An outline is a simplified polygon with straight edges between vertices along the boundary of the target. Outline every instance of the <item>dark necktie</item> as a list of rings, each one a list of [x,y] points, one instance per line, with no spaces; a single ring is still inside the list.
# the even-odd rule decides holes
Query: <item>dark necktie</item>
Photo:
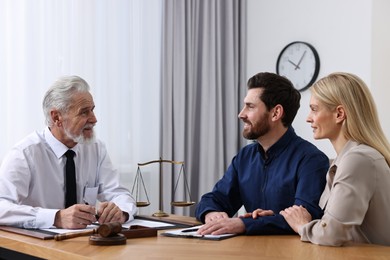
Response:
[[[75,152],[71,150],[69,150],[64,154],[67,158],[66,163],[66,168],[65,166],[66,172],[66,179],[65,186],[66,184],[65,203],[65,208],[67,208],[77,203],[76,179],[75,172],[75,166],[73,158],[75,154]]]

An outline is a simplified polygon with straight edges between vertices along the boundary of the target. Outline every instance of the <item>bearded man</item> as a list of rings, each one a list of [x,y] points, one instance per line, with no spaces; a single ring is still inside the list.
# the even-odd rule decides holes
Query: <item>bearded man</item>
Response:
[[[37,131],[29,135],[13,147],[3,160],[0,170],[0,225],[7,225],[26,228],[48,228],[53,227],[71,229],[79,229],[98,221],[100,224],[117,221],[122,223],[132,220],[136,210],[135,202],[129,191],[120,185],[118,173],[112,164],[104,144],[95,138],[93,129],[97,121],[94,111],[95,106],[88,83],[83,79],[77,76],[66,76],[57,80],[46,93],[43,100],[43,110],[47,126],[43,131]]]
[[[248,90],[244,102],[244,106],[238,117],[244,122],[243,135],[246,139],[255,141],[242,148],[233,159],[225,174],[215,185],[212,191],[203,195],[196,209],[196,218],[205,223],[197,232],[203,235],[211,234],[216,235],[228,233],[251,235],[282,234],[295,234],[281,214],[273,214],[293,205],[303,205],[314,218],[319,218],[324,214],[318,204],[326,181],[325,177],[329,166],[329,161],[326,155],[309,142],[296,135],[291,125],[299,108],[301,95],[287,78],[271,73],[264,72],[256,74],[247,81]],[[247,213],[239,217],[234,217],[243,205]]]

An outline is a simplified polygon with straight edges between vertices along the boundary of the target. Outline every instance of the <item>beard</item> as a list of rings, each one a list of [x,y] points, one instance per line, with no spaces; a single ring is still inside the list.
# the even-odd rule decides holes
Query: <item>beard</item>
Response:
[[[242,133],[243,137],[249,140],[255,140],[262,136],[266,135],[270,130],[270,125],[267,119],[269,113],[265,113],[259,120],[253,123],[252,123],[248,121],[244,121],[244,123],[248,123],[252,126],[248,129],[243,129]]]
[[[74,135],[71,133],[65,128],[64,127],[64,131],[67,137],[73,140],[74,142],[82,144],[90,144],[94,142],[95,140],[95,134],[93,130],[92,135],[93,136],[86,138],[82,133],[79,135]],[[89,128],[93,129],[94,125],[89,124],[83,127],[82,132],[85,128]]]

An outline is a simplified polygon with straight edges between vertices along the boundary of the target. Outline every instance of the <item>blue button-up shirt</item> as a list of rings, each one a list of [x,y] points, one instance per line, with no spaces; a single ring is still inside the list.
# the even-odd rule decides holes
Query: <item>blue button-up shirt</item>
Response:
[[[244,204],[246,211],[251,212],[257,209],[273,210],[275,216],[258,217],[257,219],[247,218],[242,219],[245,225],[247,235],[270,234],[290,234],[294,232],[279,213],[282,210],[293,205],[302,205],[308,210],[314,219],[322,217],[323,213],[318,204],[326,182],[326,175],[329,165],[329,161],[326,155],[319,150],[312,144],[296,135],[291,126],[284,135],[272,146],[265,152],[258,142],[247,145],[234,157],[227,171],[222,178],[217,182],[212,191],[203,195],[196,208],[196,217],[204,223],[205,214],[211,211],[219,211],[226,212],[231,218]]]

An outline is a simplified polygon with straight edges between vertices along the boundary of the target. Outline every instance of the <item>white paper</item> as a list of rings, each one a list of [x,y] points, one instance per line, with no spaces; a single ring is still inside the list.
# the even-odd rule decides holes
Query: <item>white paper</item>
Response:
[[[231,234],[211,235],[201,235],[197,233],[197,230],[203,225],[198,225],[200,226],[195,226],[193,227],[175,230],[172,230],[166,231],[161,235],[175,237],[193,238],[197,238],[213,240],[220,240],[226,238],[235,236],[237,234]]]
[[[88,229],[91,229],[98,228],[98,225],[88,225],[86,228],[82,229],[60,229],[56,228],[42,229],[40,230],[43,230],[60,234],[65,233],[76,232],[80,232],[84,231]]]
[[[143,220],[139,219],[135,219],[127,223],[123,224],[122,227],[124,228],[128,228],[131,226],[136,225],[148,227],[153,228],[175,226],[172,224],[163,222],[155,221]],[[89,225],[84,229],[62,229],[54,228],[44,229],[40,229],[43,230],[48,231],[60,234],[65,233],[86,231],[84,230],[98,228],[98,224],[94,225]]]
[[[123,224],[122,226],[126,228],[128,228],[131,226],[136,225],[148,227],[152,228],[163,227],[167,227],[174,226],[174,225],[169,223],[156,221],[152,221],[139,219],[135,219],[127,223]]]

